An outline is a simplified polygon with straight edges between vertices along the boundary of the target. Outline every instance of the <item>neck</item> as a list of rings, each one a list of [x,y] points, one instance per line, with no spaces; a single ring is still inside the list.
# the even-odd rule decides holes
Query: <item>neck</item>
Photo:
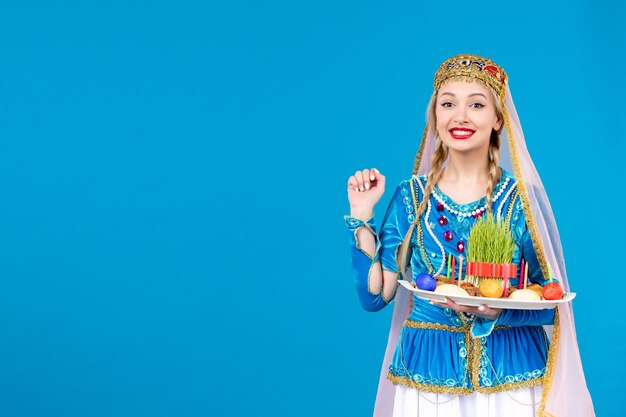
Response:
[[[489,168],[489,160],[487,152],[480,150],[476,150],[476,152],[467,152],[461,153],[450,150],[448,163],[441,176],[441,182],[448,182],[477,183],[486,183],[488,178]]]

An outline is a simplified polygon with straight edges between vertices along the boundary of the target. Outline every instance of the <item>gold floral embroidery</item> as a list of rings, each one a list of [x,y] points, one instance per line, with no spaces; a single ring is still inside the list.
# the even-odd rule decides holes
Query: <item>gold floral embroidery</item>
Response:
[[[474,391],[487,394],[492,393],[531,387],[541,385],[544,381],[549,372],[553,372],[550,356],[551,348],[549,352],[547,368],[546,374],[538,377],[527,380],[514,382],[507,382],[494,386],[483,386],[479,384],[480,360],[482,353],[482,345],[481,338],[473,338],[471,335],[471,329],[466,326],[456,327],[438,323],[423,322],[406,319],[404,323],[404,327],[453,332],[456,333],[464,333],[465,341],[468,357],[468,370],[473,389],[461,387],[455,387],[434,385],[417,382],[405,376],[395,375],[389,371],[387,377],[393,384],[400,384],[424,391],[435,393],[445,393],[466,395]],[[511,327],[503,325],[495,327],[494,331]],[[540,415],[540,417],[549,417],[549,414]],[[555,327],[558,326],[555,320]]]
[[[488,58],[472,54],[460,54],[449,58],[441,65],[435,74],[434,87],[436,92],[443,83],[453,80],[461,80],[466,79],[467,82],[476,81],[488,87],[498,94],[499,98],[504,96],[507,76],[504,69]]]
[[[460,327],[456,327],[443,324],[426,322],[422,322],[410,320],[405,320],[404,325],[405,327],[425,329],[435,330],[439,330],[455,332],[466,332],[467,328]]]
[[[467,395],[473,392],[479,392],[485,394],[493,393],[532,387],[542,384],[542,378],[540,377],[535,379],[524,381],[509,383],[505,383],[501,385],[489,387],[474,385],[473,384],[474,390],[468,388],[433,385],[416,382],[405,376],[397,376],[388,371],[387,378],[394,384],[401,384],[416,389],[427,392],[436,393],[444,393],[462,395]],[[552,414],[539,414],[540,417],[550,417]]]
[[[455,387],[434,385],[416,382],[409,378],[405,376],[398,376],[390,372],[387,374],[387,378],[394,384],[400,384],[416,389],[427,392],[436,393],[459,394],[468,395],[466,394],[471,394],[472,390],[468,388],[460,387]]]

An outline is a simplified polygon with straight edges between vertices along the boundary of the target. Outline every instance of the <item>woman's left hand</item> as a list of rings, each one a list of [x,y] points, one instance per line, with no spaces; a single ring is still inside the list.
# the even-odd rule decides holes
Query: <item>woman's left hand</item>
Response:
[[[472,314],[486,319],[493,320],[497,319],[502,309],[489,307],[483,304],[477,307],[460,305],[456,303],[452,300],[446,296],[446,302],[444,303],[439,302],[432,300],[430,302],[431,304],[439,306],[443,308],[449,308],[455,311],[464,312]]]

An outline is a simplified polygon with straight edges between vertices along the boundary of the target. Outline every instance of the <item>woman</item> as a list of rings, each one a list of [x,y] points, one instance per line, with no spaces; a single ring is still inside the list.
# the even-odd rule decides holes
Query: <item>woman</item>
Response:
[[[529,281],[543,285],[548,279],[548,263],[568,293],[569,289],[558,232],[548,200],[528,152],[503,69],[489,59],[473,55],[458,55],[445,60],[435,75],[434,91],[427,109],[427,123],[411,177],[397,185],[379,232],[374,222],[374,207],[384,193],[385,177],[375,168],[358,171],[347,180],[350,215],[344,217],[350,233],[353,268],[359,300],[365,310],[378,311],[395,300],[393,319],[380,380],[375,410],[375,416],[458,416],[594,416],[593,407],[586,387],[576,341],[571,305],[562,305],[556,310],[501,310],[482,305],[478,307],[461,306],[448,299],[445,304],[429,303],[398,288],[398,279],[412,280],[420,273],[442,274],[451,253],[458,260],[464,276],[463,262],[469,231],[476,220],[487,213],[508,223],[515,241],[514,264],[523,260],[529,265]]]

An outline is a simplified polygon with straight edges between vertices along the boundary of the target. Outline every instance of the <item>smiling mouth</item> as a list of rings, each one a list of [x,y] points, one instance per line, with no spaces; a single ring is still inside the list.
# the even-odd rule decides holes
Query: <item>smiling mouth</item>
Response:
[[[449,131],[451,136],[455,139],[466,139],[470,137],[474,134],[475,131],[467,129],[450,129]]]

